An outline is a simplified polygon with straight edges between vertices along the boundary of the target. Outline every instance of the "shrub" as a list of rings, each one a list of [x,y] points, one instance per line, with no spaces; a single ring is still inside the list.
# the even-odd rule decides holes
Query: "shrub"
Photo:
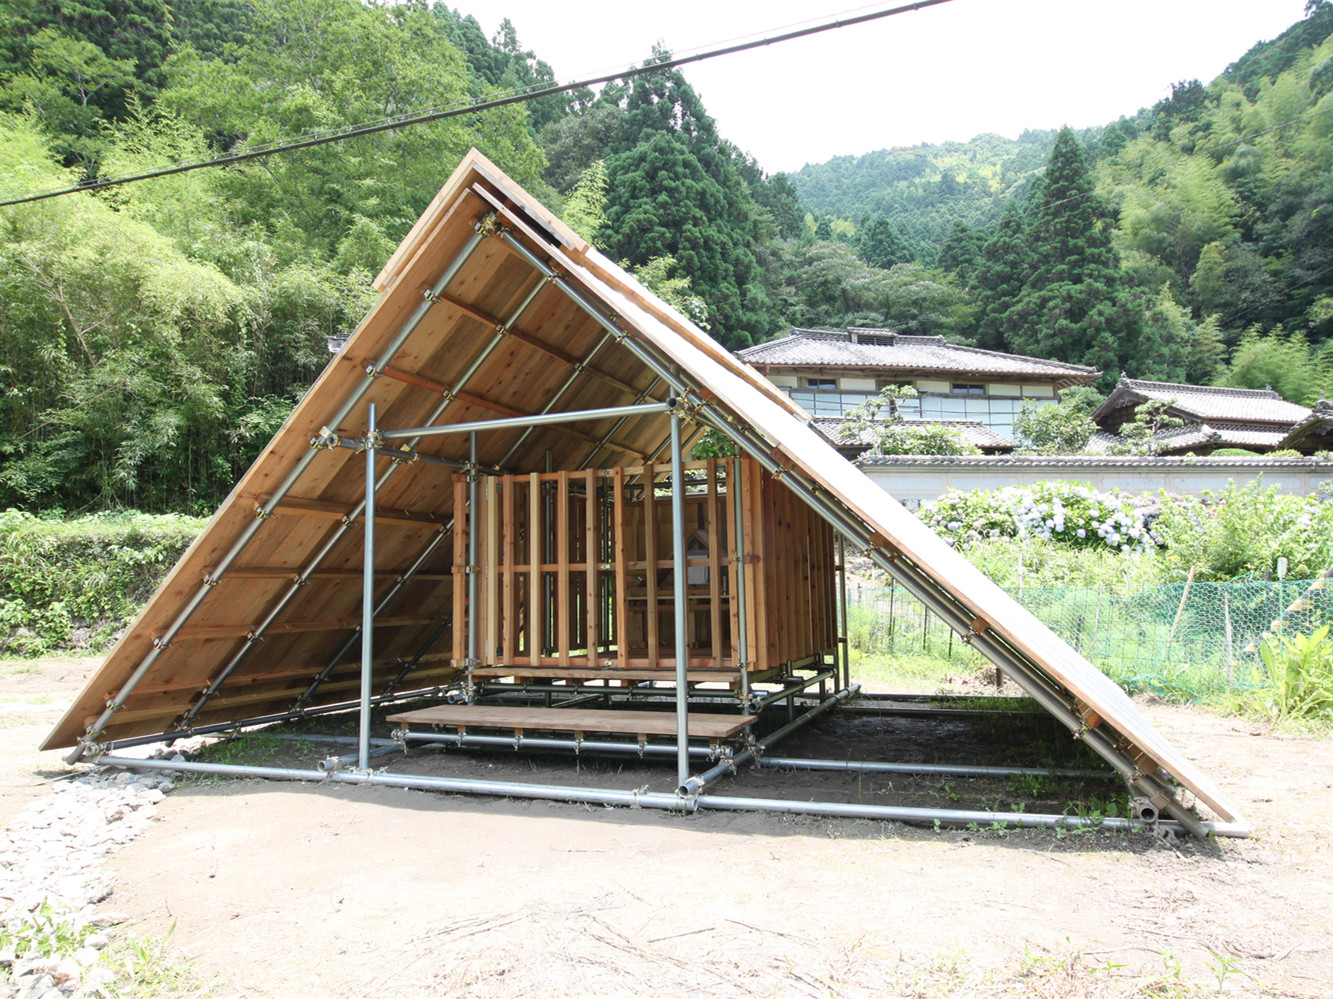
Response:
[[[1162,559],[1167,573],[1181,579],[1193,566],[1197,579],[1221,581],[1276,573],[1279,557],[1286,557],[1288,578],[1315,578],[1333,565],[1333,506],[1322,493],[1313,497],[1279,495],[1276,487],[1266,489],[1256,481],[1239,488],[1233,484],[1222,492],[1207,494],[1202,501],[1176,497],[1162,504],[1160,515],[1154,522],[1154,531],[1163,545]]]
[[[71,519],[39,516],[9,509],[0,514],[0,653],[34,656],[64,648],[97,649],[106,646],[113,634],[130,620],[205,523],[204,519],[177,515],[148,515],[131,511],[102,513]]]
[[[1333,642],[1329,641],[1330,626],[1324,624],[1309,635],[1297,635],[1291,638],[1280,635],[1269,635],[1259,648],[1262,667],[1252,667],[1254,677],[1259,687],[1260,708],[1275,721],[1333,715]]]
[[[1117,492],[1099,493],[1082,483],[1050,481],[1035,484],[1030,488],[1008,487],[991,491],[951,491],[921,510],[921,519],[957,548],[988,538],[1013,537],[1033,537],[1077,547],[1095,548],[1104,547],[1125,553],[1152,550],[1156,543],[1148,527],[1154,507]]]

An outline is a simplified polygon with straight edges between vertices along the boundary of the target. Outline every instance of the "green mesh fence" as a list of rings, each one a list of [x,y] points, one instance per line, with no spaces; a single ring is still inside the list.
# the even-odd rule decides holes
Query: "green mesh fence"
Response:
[[[1328,580],[1287,582],[1184,583],[1147,587],[1114,594],[1103,589],[1071,587],[1010,588],[1006,591],[1098,667],[1131,692],[1147,691],[1174,698],[1190,698],[1256,687],[1257,648],[1264,635],[1277,631],[1287,634],[1306,633],[1333,617],[1333,588]],[[898,586],[848,588],[848,636],[852,650],[867,655],[924,655],[980,665],[981,657],[960,641],[951,629]]]

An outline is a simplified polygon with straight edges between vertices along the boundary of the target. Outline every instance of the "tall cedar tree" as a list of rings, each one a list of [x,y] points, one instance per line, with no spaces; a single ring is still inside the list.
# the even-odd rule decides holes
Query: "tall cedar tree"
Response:
[[[1022,291],[1032,266],[1032,255],[1023,216],[1017,203],[1012,199],[1007,203],[1004,213],[991,238],[983,247],[972,274],[970,286],[975,295],[979,312],[976,339],[979,346],[993,350],[1007,350],[1009,346],[1004,330],[1005,315],[1014,304]]]
[[[619,136],[606,163],[608,182],[606,245],[613,255],[640,266],[653,257],[673,256],[699,296],[709,303],[714,335],[732,350],[768,337],[778,323],[755,252],[761,241],[764,219],[739,171],[733,147],[722,141],[696,93],[677,70],[665,70],[636,78],[628,96]],[[654,60],[667,54],[655,51]]]
[[[1119,254],[1111,242],[1106,208],[1094,193],[1093,182],[1078,140],[1067,127],[1059,133],[1047,167],[1039,210],[1028,232],[1034,267],[1016,301],[1003,316],[1003,327],[1008,347],[1015,352],[1098,367],[1112,380],[1128,359],[1156,351],[1139,342],[1143,331],[1142,312],[1125,290]]]

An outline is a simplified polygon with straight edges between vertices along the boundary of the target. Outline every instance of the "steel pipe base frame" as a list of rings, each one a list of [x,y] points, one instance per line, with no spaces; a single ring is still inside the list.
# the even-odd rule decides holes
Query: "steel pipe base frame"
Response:
[[[326,773],[319,770],[147,760],[121,757],[104,757],[102,764],[130,770],[162,770],[319,783],[323,782],[379,785],[433,791],[647,808],[686,813],[698,810],[763,811],[885,821],[919,822],[953,826],[987,823],[1024,828],[1102,829],[1126,833],[1150,830],[1150,824],[1127,819],[1093,819],[1067,815],[990,812],[704,795],[685,797],[670,793],[437,777],[369,771],[341,771]],[[1202,822],[1202,827],[1209,836],[1244,838],[1250,835],[1250,828],[1244,823]],[[1185,827],[1165,820],[1156,823],[1156,828],[1185,833]]]

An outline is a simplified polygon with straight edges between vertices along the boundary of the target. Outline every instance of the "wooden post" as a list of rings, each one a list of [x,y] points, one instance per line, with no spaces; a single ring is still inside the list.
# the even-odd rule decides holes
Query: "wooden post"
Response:
[[[586,618],[585,641],[589,668],[596,666],[599,646],[599,615],[600,607],[598,582],[599,578],[598,571],[601,552],[599,543],[600,535],[598,513],[598,478],[595,470],[589,468],[585,473],[585,537],[586,587],[585,606]]]
[[[454,509],[453,618],[452,626],[453,640],[453,665],[457,668],[462,668],[466,653],[466,637],[468,625],[466,600],[467,584],[467,546],[469,522],[469,512],[467,508],[467,486],[465,476],[454,475]]]
[[[527,614],[529,665],[538,666],[542,649],[542,623],[545,616],[542,597],[542,541],[544,532],[540,475],[532,472],[529,478],[529,513],[527,529],[529,556],[529,589]]]
[[[556,598],[556,604],[554,616],[555,642],[560,666],[569,666],[570,639],[574,624],[571,603],[569,555],[570,533],[569,472],[560,470],[556,482]]]
[[[1222,589],[1226,669],[1228,690],[1232,685],[1234,678],[1234,655],[1232,626],[1229,609],[1229,593],[1225,584]]]
[[[483,498],[485,517],[485,566],[483,579],[486,596],[485,639],[480,658],[489,666],[498,662],[498,652],[500,617],[499,562],[500,527],[499,522],[499,480],[495,477],[487,477],[483,489]]]
[[[628,643],[629,623],[627,589],[626,544],[624,478],[624,467],[616,467],[613,476],[613,509],[615,569],[614,573],[615,595],[615,630],[617,649],[617,665],[621,668],[628,668],[629,650]]]
[[[723,505],[726,512],[727,560],[730,627],[730,651],[733,664],[740,666],[739,645],[740,629],[743,625],[739,616],[739,602],[740,568],[737,562],[738,526],[736,522],[736,498],[740,487],[737,474],[740,459],[734,459],[727,463],[727,492]]]
[[[710,628],[712,643],[712,667],[719,668],[723,667],[720,546],[722,538],[717,486],[718,464],[716,459],[711,458],[706,461],[707,491],[707,528]]]
[[[650,669],[659,665],[658,576],[656,507],[655,498],[655,473],[653,464],[649,463],[644,466],[642,478],[644,489],[644,516],[647,607],[647,656]]]
[[[1172,624],[1167,643],[1168,650],[1173,643],[1182,614],[1185,607],[1195,573],[1197,567],[1191,566],[1182,592],[1182,596]]]
[[[516,570],[516,534],[515,505],[516,478],[511,476],[504,479],[502,493],[502,506],[503,536],[502,555],[504,571],[503,618],[502,643],[503,657],[512,665],[517,654],[517,600],[518,580]]]

